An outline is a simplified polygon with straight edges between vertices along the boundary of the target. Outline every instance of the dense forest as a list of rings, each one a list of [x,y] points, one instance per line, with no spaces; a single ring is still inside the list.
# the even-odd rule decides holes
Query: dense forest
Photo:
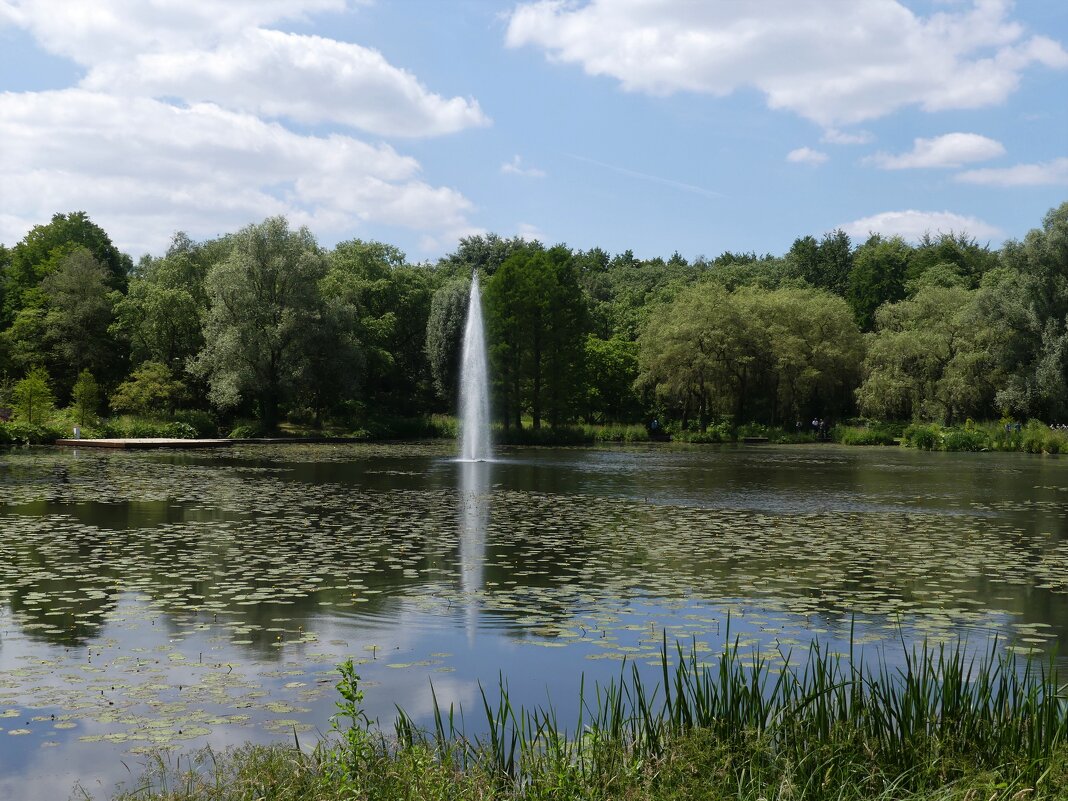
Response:
[[[630,252],[585,251],[490,235],[469,237],[436,264],[412,264],[391,244],[354,240],[324,249],[308,229],[295,230],[281,217],[202,243],[178,232],[164,254],[131,261],[85,213],[57,214],[10,247],[0,246],[0,407],[16,426],[92,427],[117,417],[169,422],[199,432],[274,431],[282,424],[341,431],[364,430],[383,420],[415,419],[455,409],[459,350],[472,270],[482,275],[496,416],[504,428],[660,421],[674,431],[753,421],[789,427],[814,417],[955,422],[967,419],[1068,419],[1068,206],[1067,202],[1047,214],[1040,227],[995,251],[960,232],[929,235],[916,244],[876,235],[856,244],[842,231],[798,238],[783,256],[726,252],[716,257],[638,259]]]

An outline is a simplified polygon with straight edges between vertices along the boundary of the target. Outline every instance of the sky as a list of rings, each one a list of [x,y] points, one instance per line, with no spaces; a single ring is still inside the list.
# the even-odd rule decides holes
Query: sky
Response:
[[[486,232],[640,256],[714,256],[725,251],[783,254],[796,237],[843,228],[858,242],[874,232],[915,240],[926,231],[966,233],[995,247],[1040,225],[1045,212],[1068,199],[1068,2],[1053,0],[635,0],[0,0],[0,242],[12,245],[56,212],[85,211],[130,255],[162,254],[176,230],[204,240],[280,213],[311,230],[325,247],[354,238],[389,241],[415,261],[433,260],[453,250],[461,237]]]

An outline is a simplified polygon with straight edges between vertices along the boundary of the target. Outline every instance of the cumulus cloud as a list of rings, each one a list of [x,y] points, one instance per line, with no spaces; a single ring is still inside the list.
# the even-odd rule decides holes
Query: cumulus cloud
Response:
[[[446,134],[489,123],[476,100],[456,97],[448,99],[427,90],[413,74],[391,65],[377,50],[324,38],[254,28],[210,51],[190,50],[139,54],[130,61],[106,62],[92,68],[82,84],[85,88],[131,95],[181,98],[190,102],[208,101],[270,117],[286,117],[305,123],[334,122],[385,136],[424,136]]]
[[[526,167],[522,165],[522,161],[520,155],[515,155],[511,161],[503,163],[500,168],[502,173],[518,175],[526,177],[540,178],[544,177],[546,173],[541,169],[534,167]]]
[[[8,213],[0,217],[0,241],[13,241],[57,210],[84,209],[103,225],[121,247],[137,252],[160,250],[179,227],[196,236],[212,236],[273,214],[283,214],[323,235],[349,236],[371,223],[412,228],[424,237],[447,242],[473,227],[467,218],[473,206],[459,191],[423,181],[419,163],[386,145],[370,144],[350,135],[299,132],[286,123],[333,124],[394,137],[439,135],[489,123],[474,99],[436,95],[409,72],[392,65],[377,51],[355,44],[263,27],[324,12],[339,12],[356,3],[352,0],[115,0],[0,0],[0,25],[13,24],[31,32],[40,46],[86,67],[81,85],[56,92],[0,93],[0,176]]]
[[[808,147],[801,147],[791,151],[786,155],[786,160],[793,163],[803,163],[813,165],[820,165],[828,160],[827,154]]]
[[[936,212],[911,210],[889,211],[856,220],[839,226],[854,239],[864,239],[874,232],[886,236],[899,236],[908,241],[916,242],[926,234],[951,233],[967,234],[978,239],[987,239],[996,240],[1004,237],[1004,232],[996,227],[977,218],[946,211]]]
[[[47,92],[0,94],[0,172],[9,208],[18,208],[20,213],[0,218],[0,241],[17,241],[31,225],[47,220],[56,209],[87,209],[123,247],[138,253],[160,248],[178,226],[208,237],[274,214],[287,214],[296,224],[308,224],[320,233],[346,233],[369,222],[440,231],[464,229],[471,203],[453,189],[430,186],[419,178],[419,163],[386,145],[372,145],[344,135],[316,136],[297,134],[280,125],[211,104],[177,107],[148,98],[122,98],[76,89]]]
[[[932,138],[915,138],[912,151],[900,154],[879,153],[869,158],[870,162],[884,169],[894,170],[918,168],[948,168],[959,167],[965,164],[995,158],[1005,153],[1005,147],[998,141],[974,133],[952,133]]]
[[[42,46],[56,54],[68,57],[86,66],[149,52],[203,49],[239,35],[250,28],[267,25],[285,20],[304,19],[316,13],[341,11],[354,3],[344,0],[228,0],[222,3],[212,0],[94,0],[90,3],[79,0],[6,0],[0,7],[0,16],[5,5],[10,19],[31,32]]]
[[[1068,68],[1068,53],[1057,41],[1028,33],[1009,17],[1010,0],[976,0],[967,7],[920,16],[897,0],[868,0],[863,3],[844,3],[839,0],[776,0],[755,4],[723,0],[590,0],[580,3],[540,0],[519,5],[510,18],[505,40],[510,47],[532,45],[544,49],[553,61],[581,65],[588,74],[613,77],[627,90],[658,94],[688,91],[723,96],[750,86],[764,93],[770,108],[789,110],[829,128],[877,118],[906,106],[918,106],[928,111],[985,107],[1002,102],[1016,89],[1023,71],[1035,64],[1056,68]]]
[[[869,131],[862,130],[847,132],[832,127],[825,129],[820,141],[832,144],[855,145],[865,144],[871,142],[874,137]]]
[[[546,238],[545,234],[538,226],[524,222],[520,222],[517,228],[517,236],[527,242],[545,242]]]
[[[1068,186],[1068,158],[1058,158],[1048,162],[1032,164],[1021,164],[1005,168],[988,168],[965,171],[956,176],[956,180],[967,183],[1002,187],[1043,186],[1055,185]]]

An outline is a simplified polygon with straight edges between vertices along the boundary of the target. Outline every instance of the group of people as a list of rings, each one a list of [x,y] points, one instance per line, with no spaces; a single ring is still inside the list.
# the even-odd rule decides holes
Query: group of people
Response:
[[[811,430],[819,441],[828,441],[830,437],[830,431],[832,426],[830,422],[819,417],[814,417],[810,424]],[[797,433],[801,434],[804,427],[802,421],[797,421],[795,425]]]

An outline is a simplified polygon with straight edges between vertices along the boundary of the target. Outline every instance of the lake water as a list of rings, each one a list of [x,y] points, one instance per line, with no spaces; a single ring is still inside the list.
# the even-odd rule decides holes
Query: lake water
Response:
[[[461,704],[477,730],[481,684],[492,692],[503,673],[515,702],[557,705],[564,721],[574,714],[579,683],[617,676],[622,664],[656,662],[665,636],[713,656],[728,635],[774,656],[818,639],[844,650],[852,628],[857,646],[900,652],[900,643],[965,637],[978,648],[997,635],[1012,648],[1068,651],[1068,469],[1064,459],[1011,454],[946,454],[838,446],[550,449],[508,450],[494,464],[459,464],[446,444],[244,446],[200,452],[115,452],[42,448],[0,452],[0,798],[65,799],[77,781],[98,798],[136,777],[144,752],[163,747],[176,756],[198,747],[280,739],[310,745],[329,728],[339,661],[357,660],[370,714],[389,727],[397,703],[418,719],[429,720],[432,686],[440,702]]]

